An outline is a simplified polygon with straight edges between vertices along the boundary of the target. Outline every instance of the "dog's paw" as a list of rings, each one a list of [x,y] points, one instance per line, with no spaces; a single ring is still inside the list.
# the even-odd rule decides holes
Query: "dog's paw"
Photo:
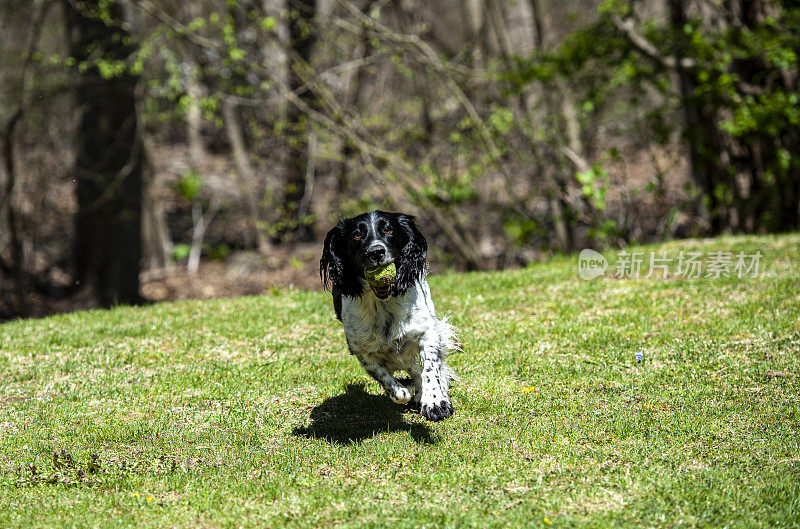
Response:
[[[404,404],[408,403],[411,399],[411,393],[407,388],[403,387],[399,387],[394,389],[394,391],[389,393],[389,396],[392,401],[398,404]]]
[[[450,416],[454,413],[454,409],[451,403],[448,400],[444,399],[435,404],[430,404],[426,403],[421,406],[420,414],[427,419],[433,421],[438,421],[446,418]]]
[[[419,395],[415,395],[405,406],[405,409],[409,411],[420,412],[421,410],[421,400]]]

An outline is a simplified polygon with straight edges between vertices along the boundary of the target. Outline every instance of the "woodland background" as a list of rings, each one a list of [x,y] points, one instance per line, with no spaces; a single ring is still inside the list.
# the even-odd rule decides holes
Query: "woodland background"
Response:
[[[800,51],[800,2],[761,0],[518,0],[375,1],[371,0],[208,0],[189,2],[163,0],[5,0],[0,13],[0,319],[82,308],[165,299],[250,294],[284,286],[319,287],[317,271],[321,239],[338,218],[377,208],[413,213],[430,241],[432,269],[499,269],[545,258],[552,253],[730,232],[779,232],[800,228],[800,109],[797,56]]]

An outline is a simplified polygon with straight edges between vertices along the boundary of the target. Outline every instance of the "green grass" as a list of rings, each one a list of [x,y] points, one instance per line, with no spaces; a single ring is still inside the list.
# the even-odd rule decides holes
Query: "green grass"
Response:
[[[641,250],[665,250],[672,256],[686,249],[762,252],[761,275],[753,279],[640,280],[607,278],[586,282],[576,276],[574,255],[514,272],[441,275],[430,280],[439,312],[450,314],[460,330],[465,350],[450,358],[462,381],[452,390],[456,416],[431,424],[391,403],[347,352],[340,324],[334,318],[328,293],[293,291],[240,299],[184,302],[86,312],[0,325],[0,527],[397,527],[673,527],[800,527],[800,234],[771,237],[726,237],[714,240],[674,242]],[[643,362],[635,362],[635,351],[644,351]]]

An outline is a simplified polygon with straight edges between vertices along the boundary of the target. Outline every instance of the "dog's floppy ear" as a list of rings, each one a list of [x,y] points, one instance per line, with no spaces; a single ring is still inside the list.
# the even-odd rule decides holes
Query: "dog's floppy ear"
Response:
[[[348,297],[360,297],[363,292],[363,287],[360,281],[357,268],[352,262],[347,253],[347,243],[345,221],[341,219],[338,224],[327,233],[324,243],[322,255],[320,262],[320,276],[326,289],[332,287]]]
[[[397,272],[394,287],[396,295],[402,295],[420,278],[424,275],[426,269],[427,241],[417,227],[415,217],[403,214],[398,214],[397,221],[401,228],[406,241],[400,252],[399,258],[396,259],[397,267]]]

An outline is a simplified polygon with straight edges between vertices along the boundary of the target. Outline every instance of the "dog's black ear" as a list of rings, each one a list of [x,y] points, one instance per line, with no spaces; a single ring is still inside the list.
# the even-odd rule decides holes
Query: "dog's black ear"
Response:
[[[396,218],[405,238],[404,244],[396,261],[397,265],[397,272],[394,287],[395,295],[403,295],[416,281],[422,277],[426,270],[427,242],[425,238],[416,226],[416,217],[401,214]]]
[[[347,254],[347,242],[345,220],[340,220],[338,224],[328,232],[325,239],[320,264],[320,276],[326,289],[332,287],[344,295],[352,297],[361,297],[364,288],[359,280],[359,271]]]

